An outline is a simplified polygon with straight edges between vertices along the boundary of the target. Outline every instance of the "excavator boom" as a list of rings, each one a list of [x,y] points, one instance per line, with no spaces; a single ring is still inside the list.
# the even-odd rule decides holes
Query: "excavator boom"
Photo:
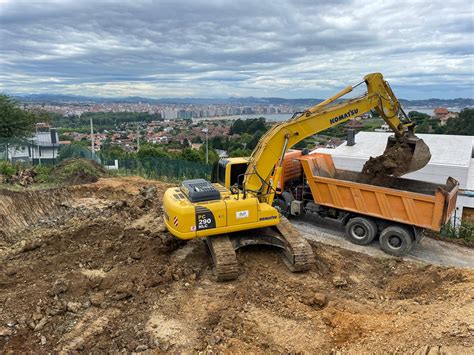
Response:
[[[248,168],[245,174],[244,189],[261,195],[261,200],[271,202],[274,195],[275,184],[278,179],[278,166],[287,150],[304,139],[374,109],[379,113],[395,134],[387,144],[387,149],[398,143],[405,143],[412,147],[412,163],[402,162],[406,173],[420,169],[427,164],[431,156],[425,143],[414,135],[414,124],[406,117],[390,87],[379,72],[366,75],[363,82],[367,85],[367,92],[361,97],[337,103],[333,103],[354,89],[350,86],[328,99],[310,108],[303,113],[287,121],[272,127],[261,139],[251,156]],[[400,115],[404,115],[405,121],[400,121]]]

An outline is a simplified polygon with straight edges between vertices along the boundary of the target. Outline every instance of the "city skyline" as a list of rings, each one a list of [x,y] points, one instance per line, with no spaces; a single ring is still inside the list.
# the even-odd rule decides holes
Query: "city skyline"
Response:
[[[135,2],[87,1],[2,1],[0,5],[0,38],[2,42],[0,57],[0,92],[20,94],[47,93],[107,97],[138,96],[156,98],[179,97],[204,97],[208,98],[237,97],[325,98],[348,85],[357,83],[369,72],[383,72],[398,97],[407,99],[454,98],[474,98],[473,4],[468,1],[401,2],[397,1],[371,2],[340,0],[328,3],[316,1],[276,2],[179,1]]]

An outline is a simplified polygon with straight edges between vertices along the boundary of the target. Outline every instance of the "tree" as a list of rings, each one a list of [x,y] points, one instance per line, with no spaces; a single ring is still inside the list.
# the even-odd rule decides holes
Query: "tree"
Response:
[[[89,144],[85,145],[80,142],[75,142],[75,141],[68,145],[64,146],[60,148],[59,153],[58,160],[60,161],[71,158],[80,157],[90,159],[92,158],[92,155],[88,145]]]
[[[248,157],[250,156],[252,152],[250,149],[239,148],[230,152],[229,155],[231,157]]]
[[[432,118],[427,114],[416,111],[410,111],[408,114],[408,116],[411,120],[417,124],[422,124],[423,122],[428,120]]]
[[[219,160],[219,156],[217,152],[211,147],[209,147],[208,152],[208,158],[209,164],[213,164],[213,163],[218,161]],[[198,149],[202,157],[203,155],[203,160],[205,163],[205,159],[206,149],[205,145],[203,145]]]
[[[114,145],[113,146],[109,144],[109,145],[104,146],[100,151],[103,156],[109,159],[123,159],[125,158],[127,154],[120,146]]]
[[[169,158],[169,154],[165,151],[162,148],[151,145],[145,145],[140,148],[140,149],[138,153],[136,154],[138,158],[142,159],[153,158]]]
[[[194,143],[203,143],[203,142],[200,136],[196,136],[192,138],[191,142]]]
[[[35,123],[44,117],[40,114],[30,111],[22,110],[12,98],[6,95],[0,94],[0,138],[1,140],[26,138],[31,135],[34,128]]]
[[[261,137],[264,133],[264,131],[257,131],[253,136],[252,138],[246,146],[246,148],[252,149],[253,150],[255,148],[259,141]]]
[[[242,120],[243,119],[237,119],[232,125],[230,129],[230,135],[246,133],[253,134],[258,131],[266,132],[267,128],[266,122],[264,117],[259,118]]]
[[[228,140],[223,136],[213,136],[213,137],[209,139],[209,145],[216,149],[221,149],[226,150],[228,146]]]
[[[21,109],[15,101],[10,97],[6,95],[0,94],[0,150],[4,150],[8,152],[8,146],[11,145],[15,146],[24,145],[27,138],[31,137],[35,126],[35,123],[41,121],[49,121],[48,116],[43,112],[34,112]]]
[[[445,129],[445,133],[447,134],[470,135],[474,135],[474,109],[470,108],[466,108],[460,112],[458,117],[453,117],[448,120]]]
[[[204,162],[205,160],[205,156],[203,156],[202,152],[189,148],[185,148],[187,149],[184,149],[181,155],[181,158],[188,161],[199,162]]]

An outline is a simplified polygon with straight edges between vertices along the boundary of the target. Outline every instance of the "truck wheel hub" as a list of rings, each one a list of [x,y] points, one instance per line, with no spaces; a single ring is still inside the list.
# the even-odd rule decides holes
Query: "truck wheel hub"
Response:
[[[353,227],[352,231],[353,237],[358,238],[356,239],[361,239],[365,237],[367,233],[366,232],[365,228],[364,228],[361,226],[357,225]]]
[[[388,240],[390,246],[393,248],[397,249],[401,247],[402,243],[402,241],[400,237],[396,236],[391,236]]]

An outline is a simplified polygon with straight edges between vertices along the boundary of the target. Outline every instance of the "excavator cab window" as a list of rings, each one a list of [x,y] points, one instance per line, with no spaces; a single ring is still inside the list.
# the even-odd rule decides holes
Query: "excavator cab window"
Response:
[[[218,176],[219,164],[220,163],[216,162],[212,164],[211,179],[211,183],[220,183],[219,179],[218,181]]]
[[[237,184],[240,190],[243,186],[244,175],[246,171],[248,163],[236,163],[232,164],[232,161],[225,159],[220,159],[213,168],[212,182],[216,182],[228,188]]]
[[[232,186],[237,183],[239,189],[243,189],[243,185],[244,175],[247,169],[248,164],[246,163],[241,163],[239,164],[233,164],[231,165],[230,178],[230,186]]]
[[[222,185],[223,186],[225,186],[226,168],[226,166],[228,162],[226,159],[222,159],[215,163],[215,167],[213,169],[213,178],[212,182],[216,182]]]

